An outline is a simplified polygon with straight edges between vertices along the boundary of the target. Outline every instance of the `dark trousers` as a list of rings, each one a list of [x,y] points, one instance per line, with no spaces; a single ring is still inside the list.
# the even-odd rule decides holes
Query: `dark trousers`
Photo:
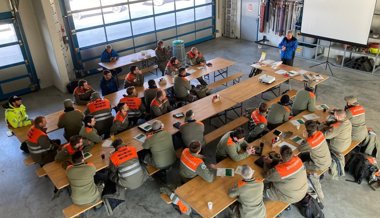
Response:
[[[282,58],[281,60],[283,63],[284,64],[289,66],[293,66],[294,58],[290,59],[286,59]]]

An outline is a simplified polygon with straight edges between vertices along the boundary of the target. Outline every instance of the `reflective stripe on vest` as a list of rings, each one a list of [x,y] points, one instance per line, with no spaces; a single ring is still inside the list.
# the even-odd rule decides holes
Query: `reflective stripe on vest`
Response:
[[[28,148],[30,153],[33,154],[38,154],[51,150],[51,146],[48,148],[44,148],[44,149],[40,146],[30,146],[28,143]]]
[[[203,160],[200,158],[193,156],[188,148],[187,148],[182,152],[181,159],[181,163],[183,163],[190,171],[195,172],[199,165],[203,163]]]
[[[251,115],[251,117],[255,124],[258,125],[260,123],[268,124],[267,123],[267,119],[265,118],[266,117],[260,114],[258,109],[254,111],[253,111]]]
[[[315,149],[322,145],[322,144],[325,140],[325,138],[322,132],[320,131],[316,131],[318,132],[315,132],[312,136],[308,137],[307,141],[311,148],[314,149]]]
[[[126,178],[142,170],[142,169],[139,162],[138,161],[132,165],[120,167],[120,169],[119,166],[128,161],[134,159],[138,159],[136,148],[132,147],[127,147],[125,146],[120,148],[111,155],[110,159],[113,164],[117,167],[118,167],[118,173],[120,177],[125,178]]]
[[[363,115],[365,114],[365,110],[362,106],[358,105],[359,106],[354,106],[349,108],[349,110],[351,113],[353,117],[357,117],[358,116]]]
[[[98,111],[103,110],[107,110],[111,109],[111,107],[110,102],[106,99],[97,99],[97,100],[90,102],[87,106],[90,114],[91,114]]]
[[[130,110],[139,110],[141,105],[141,99],[140,99],[136,97],[132,97],[126,96],[128,97],[125,97],[121,99],[120,98],[120,103],[126,103],[128,106]]]
[[[285,163],[281,163],[275,166],[276,171],[278,172],[281,177],[281,179],[285,179],[297,173],[303,169],[304,167],[304,166],[301,159],[299,157],[295,156],[293,156],[293,158],[287,162]]]
[[[28,133],[28,141],[34,143],[34,144],[38,144],[38,140],[40,136],[46,136],[47,134],[41,130],[37,128],[33,125],[30,129]]]

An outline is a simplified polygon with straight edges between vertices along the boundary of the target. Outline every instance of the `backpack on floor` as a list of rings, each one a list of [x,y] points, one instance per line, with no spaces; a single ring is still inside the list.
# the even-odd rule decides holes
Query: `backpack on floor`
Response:
[[[74,90],[78,85],[78,80],[75,80],[70,82],[66,85],[67,91],[71,94],[73,94]]]
[[[324,206],[323,205],[318,199],[313,198],[310,194],[306,194],[306,196],[299,202],[296,205],[298,208],[301,214],[302,215],[307,218],[323,218],[325,217],[323,212],[322,210]]]
[[[364,180],[362,179],[367,179],[369,181],[371,176],[376,172],[379,170],[377,166],[377,163],[375,158],[362,153],[353,153],[347,163],[345,169],[348,172],[354,177],[354,182],[355,182],[359,184]],[[352,180],[347,180],[350,181]]]

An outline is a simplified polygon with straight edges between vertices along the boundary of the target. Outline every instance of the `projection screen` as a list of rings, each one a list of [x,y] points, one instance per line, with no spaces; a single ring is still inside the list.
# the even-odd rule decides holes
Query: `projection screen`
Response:
[[[301,33],[319,38],[324,38],[333,41],[341,41],[356,44],[367,45],[371,25],[376,3],[376,0],[304,0],[304,5],[302,19]]]

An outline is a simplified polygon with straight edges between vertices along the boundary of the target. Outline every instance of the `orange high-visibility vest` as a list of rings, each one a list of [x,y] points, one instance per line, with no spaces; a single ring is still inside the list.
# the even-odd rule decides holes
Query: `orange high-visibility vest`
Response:
[[[28,141],[32,143],[37,144],[38,142],[39,137],[42,136],[46,136],[47,134],[41,130],[37,128],[33,125],[30,129],[28,133]]]
[[[315,149],[322,145],[322,144],[325,140],[325,138],[322,132],[320,131],[316,131],[318,132],[315,132],[312,136],[308,137],[307,141],[311,148],[314,149]]]
[[[120,98],[120,103],[126,103],[128,105],[129,109],[134,110],[139,110],[142,103],[141,99],[137,97],[132,97],[129,96],[125,97],[121,99]]]
[[[126,162],[132,159],[137,159],[138,157],[137,152],[135,147],[129,146],[123,146],[115,151],[111,156],[110,159],[113,164],[117,167]]]
[[[301,159],[297,156],[293,156],[293,158],[287,162],[283,163],[281,163],[275,166],[276,171],[278,172],[281,177],[281,179],[285,179],[295,174],[300,171],[304,168],[304,166]]]
[[[251,115],[251,117],[255,124],[258,125],[260,123],[268,124],[267,123],[267,118],[266,120],[265,116],[261,115],[258,109],[254,111],[253,111]]]
[[[200,158],[193,156],[188,148],[186,148],[182,153],[180,160],[187,168],[193,172],[195,172],[199,165],[203,163],[203,160]]]
[[[111,107],[110,103],[108,99],[96,99],[96,100],[89,103],[88,104],[87,106],[90,114],[101,110],[111,109]]]
[[[362,106],[358,105],[357,106],[353,106],[349,108],[349,110],[351,113],[353,117],[354,117],[358,116],[363,115],[365,114],[365,110]]]

